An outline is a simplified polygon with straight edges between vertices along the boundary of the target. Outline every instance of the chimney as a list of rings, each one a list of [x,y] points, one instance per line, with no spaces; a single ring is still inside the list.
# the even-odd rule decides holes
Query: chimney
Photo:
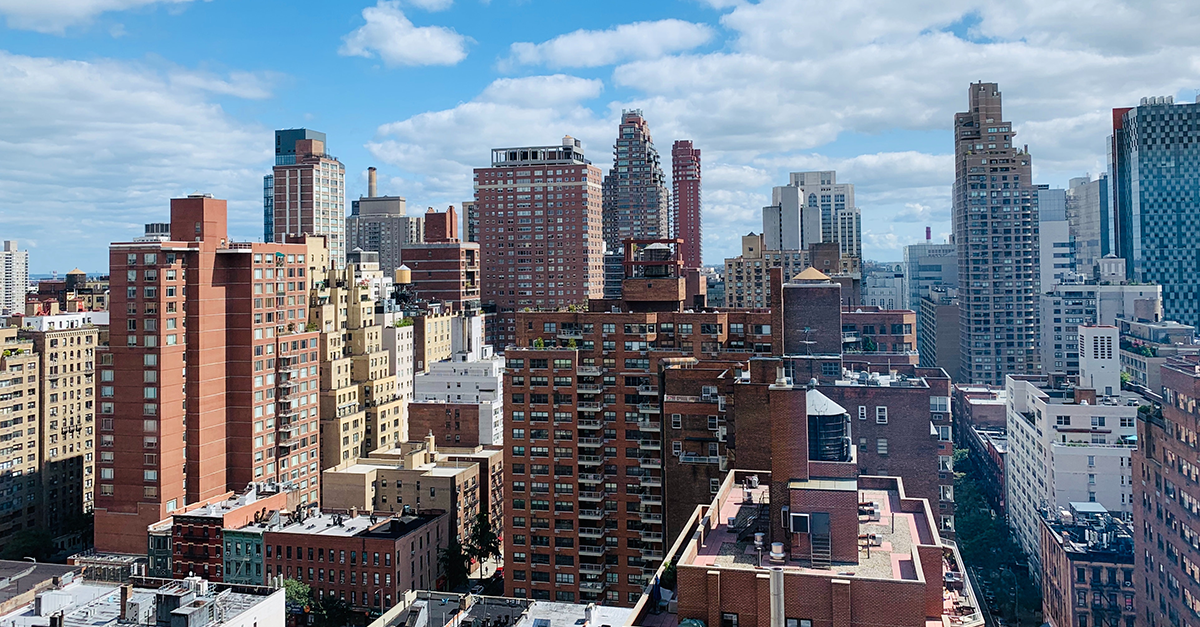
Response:
[[[784,627],[785,623],[784,594],[784,575],[782,567],[772,567],[769,573],[770,607],[770,627]]]
[[[377,196],[377,170],[374,166],[368,168],[368,197],[373,198]]]
[[[123,584],[120,589],[120,616],[129,621],[128,610],[128,605],[132,586],[129,584]]]

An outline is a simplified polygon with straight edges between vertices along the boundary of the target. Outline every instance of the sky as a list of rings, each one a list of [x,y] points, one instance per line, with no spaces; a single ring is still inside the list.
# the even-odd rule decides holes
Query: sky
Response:
[[[231,236],[245,241],[262,238],[262,176],[271,170],[274,128],[306,127],[328,133],[328,150],[346,164],[349,199],[365,193],[367,166],[379,167],[381,193],[406,197],[410,212],[469,201],[474,167],[487,166],[491,147],[556,144],[566,134],[582,139],[586,156],[607,170],[621,111],[641,108],[669,173],[670,146],[675,139],[691,139],[703,153],[704,261],[712,265],[740,252],[740,235],[761,230],[761,208],[791,171],[836,169],[839,182],[853,182],[862,212],[865,258],[900,260],[903,246],[923,240],[926,225],[940,242],[949,236],[953,168],[952,114],[966,107],[968,85],[979,80],[1000,83],[1006,116],[1033,157],[1035,182],[1061,187],[1072,177],[1105,172],[1112,108],[1134,105],[1144,96],[1168,95],[1190,103],[1200,91],[1200,2],[1181,0],[838,0],[606,0],[600,3],[551,0],[0,0],[0,239],[16,239],[30,251],[31,272],[107,271],[107,244],[140,236],[144,222],[167,221],[170,198],[203,191],[229,201]]]

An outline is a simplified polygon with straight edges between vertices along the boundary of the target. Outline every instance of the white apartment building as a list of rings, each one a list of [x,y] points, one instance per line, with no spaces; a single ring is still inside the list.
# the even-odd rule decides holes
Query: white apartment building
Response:
[[[0,315],[24,314],[25,310],[25,299],[29,288],[28,251],[18,250],[18,244],[16,240],[5,240],[0,251]]]
[[[503,390],[504,358],[494,354],[490,345],[481,345],[478,351],[456,351],[452,360],[432,363],[429,372],[415,377],[415,401],[419,403],[436,403],[477,404],[479,408],[479,443],[485,445],[503,445]]]
[[[1134,395],[1098,396],[1094,390],[1076,386],[1073,379],[1062,375],[1017,379],[1010,375],[1006,379],[1006,417],[1009,449],[1005,469],[1009,527],[1036,569],[1040,570],[1040,527],[1043,514],[1065,508],[1072,502],[1098,502],[1115,515],[1130,520],[1132,513],[1132,483],[1130,455],[1136,444],[1137,409],[1141,399]]]
[[[14,318],[9,322],[15,323],[19,321],[21,328],[25,330],[42,332],[80,328],[91,326],[109,326],[109,311],[84,311],[82,312],[71,312],[40,316],[25,316]]]
[[[410,323],[406,324],[402,312],[376,313],[376,322],[383,326],[382,345],[388,354],[390,374],[396,378],[397,391],[406,405],[413,400],[415,371],[414,326]]]

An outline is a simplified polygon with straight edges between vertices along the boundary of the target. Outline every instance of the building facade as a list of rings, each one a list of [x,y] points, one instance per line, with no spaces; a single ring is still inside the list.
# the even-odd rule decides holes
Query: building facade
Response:
[[[602,172],[585,159],[580,141],[567,136],[561,145],[493,149],[491,167],[475,169],[475,201],[479,218],[482,282],[481,296],[484,306],[494,309],[498,333],[488,333],[503,345],[516,339],[515,312],[529,308],[552,308],[585,302],[603,295]]]
[[[1144,98],[1138,107],[1114,109],[1110,153],[1111,200],[1115,209],[1117,256],[1126,260],[1129,278],[1137,281],[1162,285],[1165,317],[1195,327],[1200,325],[1200,261],[1190,254],[1194,246],[1194,234],[1200,226],[1200,204],[1190,192],[1200,186],[1200,173],[1195,166],[1200,160],[1200,147],[1196,143],[1200,130],[1195,123],[1200,117],[1200,103],[1174,104],[1171,97]],[[1162,163],[1173,163],[1174,167],[1162,169]]]
[[[1101,507],[1084,503],[1072,503],[1069,509],[1058,512],[1042,521],[1041,553],[1044,566],[1041,579],[1043,619],[1053,627],[1105,626],[1131,627],[1137,623],[1133,577],[1135,564],[1133,533],[1128,522],[1112,517]]]
[[[936,286],[949,287],[957,287],[957,259],[955,244],[934,244],[926,239],[926,243],[904,246],[903,275],[904,291],[902,308],[917,310],[917,304],[927,293],[928,288]]]
[[[0,396],[0,411],[5,418],[0,424],[0,436],[6,439],[6,445],[0,451],[5,469],[1,478],[5,489],[0,500],[0,542],[8,544],[16,533],[37,528],[42,522],[39,509],[30,497],[36,499],[42,487],[38,484],[41,434],[38,403],[41,390],[39,360],[32,340],[20,338],[17,329],[0,327],[0,338],[4,347],[0,357],[0,371],[4,377],[4,386]]]
[[[446,446],[503,445],[504,358],[491,352],[491,346],[483,346],[478,353],[460,351],[450,360],[431,364],[428,372],[415,377],[414,404],[410,406],[410,433],[420,438],[431,431],[438,435],[438,441]],[[449,429],[451,421],[455,424],[453,430]]]
[[[448,309],[455,311],[465,309],[478,310],[480,305],[480,246],[476,243],[461,241],[458,236],[458,224],[457,213],[451,205],[446,212],[434,212],[431,207],[424,217],[426,229],[425,242],[403,245],[404,266],[409,269],[410,283],[418,298],[432,302],[440,302]]]
[[[275,164],[272,176],[274,198],[271,204],[273,219],[269,226],[272,236],[268,241],[283,243],[290,237],[309,235],[324,236],[333,267],[343,267],[347,251],[345,229],[345,166],[326,151],[326,137],[324,133],[301,128],[275,131]]]
[[[808,251],[794,250],[764,250],[764,235],[750,233],[742,237],[742,254],[738,257],[725,259],[725,284],[724,307],[731,308],[764,308],[770,305],[770,291],[769,270],[774,267],[781,267],[786,278],[795,276],[808,266]]]
[[[1200,619],[1200,585],[1196,577],[1200,556],[1194,539],[1200,537],[1200,526],[1196,521],[1200,492],[1195,479],[1200,473],[1195,464],[1197,446],[1196,435],[1200,430],[1196,401],[1200,396],[1200,357],[1188,356],[1168,360],[1162,367],[1162,411],[1139,412],[1137,431],[1139,446],[1134,452],[1134,498],[1137,505],[1133,508],[1134,554],[1137,558],[1134,570],[1134,590],[1138,597],[1138,624],[1150,627],[1193,623]]]
[[[611,251],[622,250],[626,239],[655,239],[668,237],[670,233],[670,198],[658,151],[654,146],[647,121],[640,110],[628,110],[623,112],[613,152],[613,166],[603,182],[603,234],[605,247]]]
[[[702,211],[701,150],[694,147],[692,140],[676,140],[672,147],[672,187],[670,224],[670,236],[684,240],[682,252],[686,268],[702,268]]]
[[[301,488],[301,502],[316,502],[319,498],[317,417],[318,333],[306,331],[310,273],[307,244],[230,243],[226,227],[226,202],[202,194],[171,200],[171,238],[165,241],[116,243],[110,247],[113,303],[110,312],[110,348],[99,365],[99,424],[95,526],[98,551],[136,553],[145,550],[147,526],[188,505],[258,481],[294,482]]]
[[[940,286],[927,287],[927,294],[917,302],[917,347],[920,366],[925,367],[939,367],[950,373],[957,373],[960,360],[958,352],[960,347],[958,288]]]
[[[1089,176],[1070,178],[1067,194],[1066,211],[1071,235],[1074,242],[1074,252],[1077,271],[1088,276],[1094,276],[1097,262],[1105,256],[1116,252],[1112,240],[1112,208],[1109,194],[1110,184],[1107,174],[1102,174],[1095,180],[1091,180]]]
[[[406,199],[398,196],[377,196],[370,192],[367,196],[351,202],[351,214],[345,218],[348,250],[360,249],[379,253],[381,270],[390,275],[403,264],[403,247],[424,242],[424,217],[406,215]]]
[[[1003,119],[1000,92],[996,83],[973,83],[969,90],[969,110],[955,115],[956,169],[953,206],[954,241],[957,247],[960,290],[960,313],[961,367],[956,381],[1002,385],[1006,374],[1034,374],[1039,372],[1038,336],[1039,251],[1037,195],[1031,179],[1031,158],[1027,150],[1016,145],[1011,123]]]

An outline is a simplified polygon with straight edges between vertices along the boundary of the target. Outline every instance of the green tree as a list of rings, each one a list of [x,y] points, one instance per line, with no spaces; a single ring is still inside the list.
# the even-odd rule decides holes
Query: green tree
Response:
[[[311,590],[310,586],[300,581],[293,579],[284,579],[283,584],[285,595],[286,603],[290,606],[298,609],[310,604],[311,598]]]
[[[500,541],[491,524],[487,513],[481,512],[474,519],[466,546],[466,552],[469,557],[480,560],[481,570],[481,578],[484,574],[484,565],[487,559],[500,556]]]
[[[438,554],[439,568],[447,579],[447,586],[451,591],[464,587],[469,583],[469,564],[470,556],[465,552],[462,544],[456,539],[452,539],[447,547],[439,550]]]
[[[343,599],[331,596],[325,596],[314,606],[312,614],[314,627],[345,627],[359,624],[361,621],[358,614],[352,610],[348,603]]]
[[[540,338],[535,338],[533,343],[533,347],[540,349],[545,347],[544,339]]]
[[[26,529],[16,533],[4,546],[3,551],[0,551],[0,558],[11,560],[21,560],[27,558],[32,558],[39,562],[46,561],[55,553],[52,535],[46,529]]]

